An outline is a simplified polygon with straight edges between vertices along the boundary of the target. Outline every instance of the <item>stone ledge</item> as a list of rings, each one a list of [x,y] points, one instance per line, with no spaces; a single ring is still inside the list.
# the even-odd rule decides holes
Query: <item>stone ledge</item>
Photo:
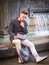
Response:
[[[0,51],[3,50],[9,49],[10,48],[14,48],[12,47],[16,46],[9,41],[2,43],[0,43]],[[49,45],[49,40],[49,39],[44,39],[46,40],[42,39],[44,40],[40,40],[32,41],[32,42],[35,46],[39,46],[38,45],[40,46],[43,45],[41,46],[45,45]],[[47,47],[49,50],[49,46]]]
[[[6,44],[3,48],[3,46],[0,47],[0,58],[8,57],[16,55],[18,55],[16,51],[16,50],[15,46],[11,43],[7,46]],[[41,40],[37,41],[33,41],[34,44],[38,52],[39,51],[48,50],[49,48],[49,40]]]
[[[16,49],[14,45],[14,44],[11,43],[9,39],[9,36],[5,36],[2,38],[2,42],[0,39],[0,58],[13,56],[16,55],[17,55]],[[33,37],[31,34],[28,38],[29,40],[33,42],[37,50],[37,51],[41,51],[49,49],[49,36],[45,36],[35,37],[33,33]],[[4,39],[3,40],[3,38],[4,38]]]
[[[45,39],[47,40],[43,40],[33,41],[33,42],[37,50],[37,51],[41,51],[48,50],[49,48],[49,39]]]

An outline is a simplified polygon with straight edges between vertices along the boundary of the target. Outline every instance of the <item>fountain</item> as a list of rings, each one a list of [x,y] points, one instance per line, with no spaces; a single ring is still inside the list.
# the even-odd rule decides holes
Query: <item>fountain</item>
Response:
[[[30,24],[28,28],[29,29],[29,33],[27,34],[27,38],[31,41],[36,45],[38,46],[36,46],[37,50],[41,50],[45,49],[43,50],[48,49],[49,49],[49,13],[34,13],[32,17],[30,18],[31,20],[30,19]],[[29,28],[30,26],[30,30]],[[44,47],[43,48],[43,46],[44,46]],[[38,48],[39,48],[40,49],[38,49]]]
[[[36,31],[49,31],[48,27],[49,21],[49,13],[45,14],[37,14],[35,15],[34,13],[34,15],[36,19]]]
[[[47,14],[37,14],[35,15],[34,13],[34,15],[36,19],[36,33],[40,33],[38,35],[44,36],[48,35],[46,36],[49,36],[49,26],[48,28],[49,24],[49,13],[45,13]]]
[[[34,13],[32,19],[33,19],[34,16],[34,18],[35,19],[33,24],[33,20],[32,21],[32,29],[34,24],[35,26],[35,29],[34,27],[35,31],[30,31],[33,33],[34,32],[35,35],[38,36],[49,36],[49,13],[36,13],[35,15]]]
[[[8,57],[6,56],[12,56],[16,54],[15,51],[15,47],[12,47],[12,45],[9,39],[10,36],[9,35],[7,32],[8,28],[8,24],[10,23],[10,19],[14,16],[15,13],[17,17],[18,15],[19,17],[19,13],[21,9],[27,8],[29,13],[29,16],[31,16],[30,19],[30,25],[28,25],[28,29],[29,33],[27,34],[27,38],[31,41],[36,45],[37,45],[38,51],[39,50],[43,50],[43,47],[45,51],[45,49],[49,49],[49,44],[48,46],[49,42],[49,12],[48,14],[49,10],[49,1],[45,0],[36,0],[38,1],[34,0],[12,0],[12,3],[11,0],[4,0],[6,1],[0,0],[0,11],[1,12],[0,16],[1,14],[0,19],[0,49],[1,53],[0,51],[0,57],[6,57],[4,56]],[[38,47],[37,43],[38,44],[40,45]],[[44,13],[45,12],[47,13]]]

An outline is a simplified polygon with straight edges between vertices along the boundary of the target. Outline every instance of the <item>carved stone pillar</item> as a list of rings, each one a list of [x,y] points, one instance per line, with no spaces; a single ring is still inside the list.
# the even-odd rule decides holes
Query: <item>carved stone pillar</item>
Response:
[[[8,10],[8,6],[7,8],[8,4],[7,6],[7,0],[0,0],[0,36],[3,35],[7,34],[6,33],[5,30],[7,26],[7,20]]]

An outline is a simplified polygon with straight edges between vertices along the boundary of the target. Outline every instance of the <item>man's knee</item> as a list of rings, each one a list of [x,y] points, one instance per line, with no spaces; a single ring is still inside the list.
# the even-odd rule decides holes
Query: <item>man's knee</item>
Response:
[[[14,44],[20,43],[22,42],[18,39],[14,40],[11,42]]]
[[[29,45],[30,48],[33,48],[34,46],[33,42],[32,44]]]

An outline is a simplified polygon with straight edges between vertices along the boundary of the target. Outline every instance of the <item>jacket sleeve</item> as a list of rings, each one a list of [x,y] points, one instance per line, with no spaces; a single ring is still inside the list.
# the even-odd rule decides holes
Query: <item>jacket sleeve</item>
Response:
[[[29,33],[28,32],[27,27],[27,23],[25,21],[24,25],[25,25],[24,29],[23,27],[22,30],[24,33],[25,34]]]

